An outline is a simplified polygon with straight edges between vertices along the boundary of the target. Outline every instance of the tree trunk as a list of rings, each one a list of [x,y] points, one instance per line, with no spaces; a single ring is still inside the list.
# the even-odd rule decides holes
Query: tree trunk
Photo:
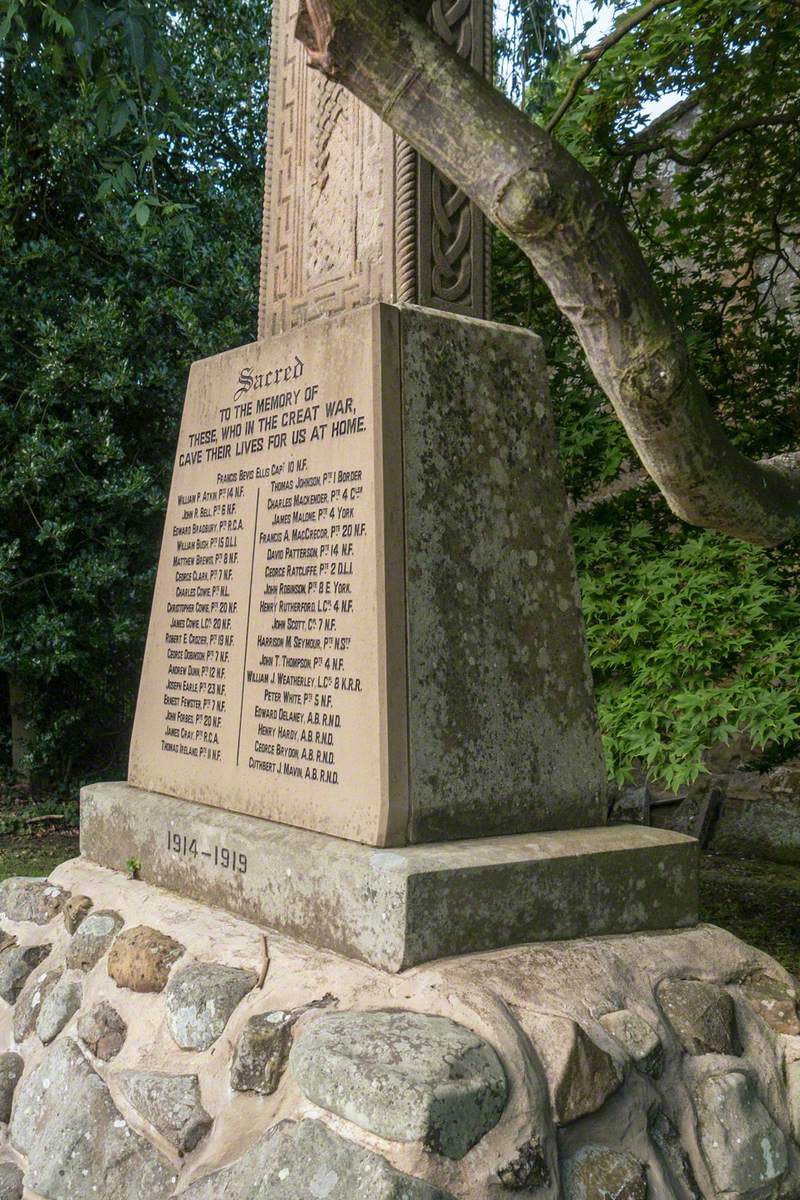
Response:
[[[390,0],[302,0],[296,33],[308,50],[310,64],[349,89],[465,192],[523,250],[576,331],[596,379],[612,403],[644,465],[677,515],[693,524],[718,530],[760,546],[772,546],[800,533],[800,471],[791,455],[758,465],[737,451],[711,412],[682,335],[663,305],[642,255],[621,214],[590,175],[552,136],[535,124],[452,53],[405,4]]]

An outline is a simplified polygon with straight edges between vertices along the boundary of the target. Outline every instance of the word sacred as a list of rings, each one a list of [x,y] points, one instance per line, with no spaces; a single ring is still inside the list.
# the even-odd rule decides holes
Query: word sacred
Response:
[[[251,390],[259,390],[277,383],[302,377],[304,369],[304,362],[295,354],[295,361],[285,366],[281,366],[262,372],[254,374],[252,366],[247,366],[242,369],[238,378],[238,388],[234,393],[234,402],[238,401]]]

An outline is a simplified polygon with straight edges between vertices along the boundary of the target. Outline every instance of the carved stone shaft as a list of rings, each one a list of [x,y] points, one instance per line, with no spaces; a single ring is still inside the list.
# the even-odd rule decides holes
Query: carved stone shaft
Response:
[[[274,336],[314,319],[376,301],[417,303],[475,317],[489,317],[488,228],[479,210],[359,101],[306,66],[304,50],[293,36],[299,0],[274,0],[259,319],[259,337]],[[481,73],[491,73],[491,3],[487,0],[434,0],[428,17],[432,27]]]

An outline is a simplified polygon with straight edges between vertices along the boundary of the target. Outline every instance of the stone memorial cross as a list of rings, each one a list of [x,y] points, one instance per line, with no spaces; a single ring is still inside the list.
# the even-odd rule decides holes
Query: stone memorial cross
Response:
[[[694,919],[693,848],[685,838],[655,830],[606,828],[606,779],[541,341],[533,333],[488,322],[487,235],[479,211],[346,91],[309,70],[294,32],[298,0],[275,0],[258,341],[192,364],[179,438],[130,752],[129,782],[84,790],[81,847],[90,858],[118,869],[134,859],[146,879],[393,970],[441,955],[530,940],[685,923]],[[477,70],[490,70],[489,0],[436,0],[430,22]]]

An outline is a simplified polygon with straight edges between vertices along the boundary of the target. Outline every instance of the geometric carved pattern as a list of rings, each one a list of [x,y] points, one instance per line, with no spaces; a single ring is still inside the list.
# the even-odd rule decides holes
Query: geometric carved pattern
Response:
[[[306,66],[305,51],[293,35],[300,0],[273,0],[267,158],[265,180],[259,337],[278,334],[316,318],[377,300],[414,302],[477,316],[486,316],[486,243],[483,218],[475,207],[347,91]],[[431,26],[482,72],[491,61],[485,40],[492,0],[437,0],[430,9]]]

